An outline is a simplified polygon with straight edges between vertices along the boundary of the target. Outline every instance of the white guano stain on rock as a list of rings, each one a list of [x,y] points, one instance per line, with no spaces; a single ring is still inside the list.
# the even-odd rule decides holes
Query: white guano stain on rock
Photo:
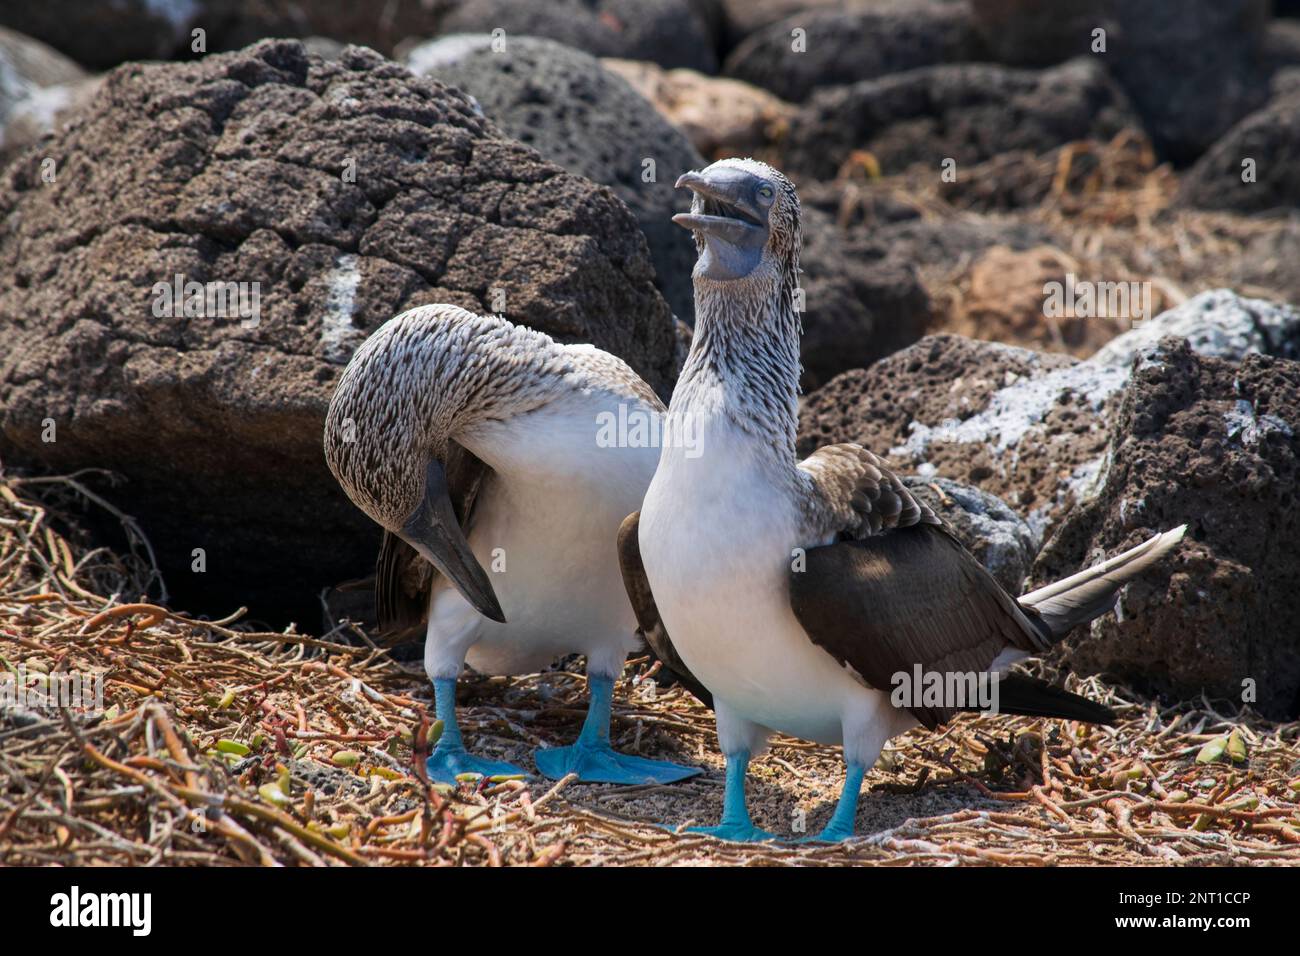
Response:
[[[327,278],[329,284],[325,313],[322,317],[320,339],[323,357],[333,364],[345,365],[357,347],[364,339],[364,333],[353,325],[352,320],[355,309],[355,295],[361,277],[357,267],[358,259],[354,253],[341,255]]]
[[[1226,412],[1224,416],[1227,438],[1245,447],[1252,447],[1258,445],[1260,439],[1276,433],[1287,439],[1293,438],[1293,432],[1288,423],[1274,415],[1268,414],[1257,416],[1253,403],[1239,398],[1233,408]]]
[[[1090,358],[1089,362],[1127,368],[1140,353],[1156,345],[1162,337],[1170,335],[1186,338],[1194,351],[1201,355],[1239,362],[1249,353],[1264,353],[1284,356],[1300,348],[1300,311],[1288,305],[1243,297],[1228,289],[1216,289],[1204,292],[1165,312],[1139,327],[1116,337]]]
[[[934,443],[967,444],[990,449],[1000,460],[1000,468],[1013,472],[1018,463],[1017,444],[1038,427],[1066,393],[1080,397],[1094,413],[1100,413],[1106,402],[1126,385],[1133,373],[1162,367],[1157,343],[1167,335],[1183,336],[1197,354],[1238,362],[1251,353],[1286,355],[1300,347],[1300,312],[1290,306],[1242,297],[1228,289],[1205,291],[1132,331],[1116,337],[1089,359],[1040,374],[1007,378],[1007,384],[992,395],[984,409],[966,418],[948,418],[935,426],[913,421],[906,442],[890,450],[891,457],[918,462],[918,470],[934,468],[926,461]],[[1026,519],[1040,541],[1049,528],[1056,510],[1070,501],[1083,504],[1103,487],[1109,463],[1105,455],[1077,466],[1063,479],[1052,501],[1031,511]],[[1227,414],[1229,437],[1249,445],[1257,442],[1262,434],[1290,429],[1273,415],[1257,418],[1249,403],[1241,402]]]
[[[890,454],[910,456],[917,460],[925,460],[930,445],[937,441],[986,445],[1000,454],[1015,446],[1031,428],[1041,423],[1063,394],[1068,392],[1081,396],[1094,411],[1099,411],[1107,398],[1124,386],[1129,374],[1127,369],[1081,362],[1032,378],[1024,378],[992,395],[984,410],[966,419],[948,419],[936,426],[913,422],[908,440]]]

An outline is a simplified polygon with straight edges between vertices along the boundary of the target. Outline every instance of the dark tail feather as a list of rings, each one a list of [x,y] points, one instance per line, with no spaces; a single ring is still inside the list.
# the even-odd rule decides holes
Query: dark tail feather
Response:
[[[1016,673],[1005,673],[998,680],[998,713],[1034,717],[1060,718],[1106,725],[1114,724],[1117,716],[1110,708],[1037,679]],[[979,706],[971,706],[967,710],[979,710]]]

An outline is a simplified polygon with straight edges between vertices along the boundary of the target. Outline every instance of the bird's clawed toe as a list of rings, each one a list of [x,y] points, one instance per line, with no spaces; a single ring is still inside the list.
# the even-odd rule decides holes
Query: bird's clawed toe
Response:
[[[498,777],[530,776],[528,771],[507,762],[479,757],[458,746],[444,747],[440,745],[435,749],[426,762],[426,770],[430,779],[436,782],[455,785],[467,774],[475,774],[487,778]]]
[[[580,782],[633,785],[640,784],[664,784],[678,781],[700,774],[700,769],[618,753],[606,744],[579,742],[570,746],[541,749],[535,753],[535,762],[541,774],[552,779],[560,779],[571,773],[576,773]]]
[[[731,842],[743,842],[747,843],[780,840],[779,836],[764,830],[756,826],[750,821],[729,823],[725,822],[716,826],[708,827],[688,827],[681,833],[704,835]]]
[[[852,827],[844,827],[831,822],[823,830],[816,834],[799,838],[792,842],[798,843],[840,843],[852,839],[855,835]]]

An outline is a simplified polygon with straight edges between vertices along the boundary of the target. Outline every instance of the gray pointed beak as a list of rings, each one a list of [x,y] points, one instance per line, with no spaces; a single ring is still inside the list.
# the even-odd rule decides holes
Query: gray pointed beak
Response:
[[[474,555],[457,518],[450,496],[446,474],[441,463],[433,459],[428,465],[424,497],[421,504],[399,532],[399,536],[448,578],[467,601],[484,616],[500,623],[506,623],[506,619],[487,574]]]
[[[766,231],[763,227],[747,219],[741,211],[747,208],[745,195],[753,180],[749,174],[736,170],[723,168],[682,174],[676,182],[676,188],[688,188],[701,199],[693,204],[693,212],[673,215],[673,222],[688,229],[714,236],[736,245],[751,241]]]

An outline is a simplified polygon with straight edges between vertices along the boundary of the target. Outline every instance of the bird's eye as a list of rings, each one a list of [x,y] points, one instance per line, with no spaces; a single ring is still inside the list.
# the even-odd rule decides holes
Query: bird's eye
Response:
[[[758,190],[757,194],[762,201],[767,202],[771,202],[775,196],[775,192],[772,186],[768,185],[763,185]]]

